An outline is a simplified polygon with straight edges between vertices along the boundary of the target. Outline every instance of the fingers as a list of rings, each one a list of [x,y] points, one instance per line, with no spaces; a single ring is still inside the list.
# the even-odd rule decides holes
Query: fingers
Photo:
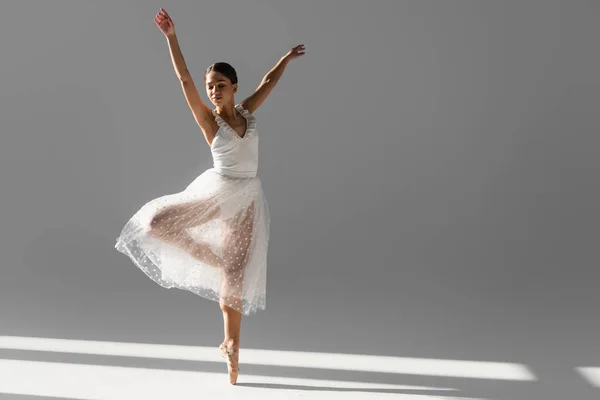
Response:
[[[164,32],[173,28],[174,26],[173,22],[171,18],[164,8],[160,8],[160,10],[156,15],[154,19],[154,21],[161,29]]]
[[[166,20],[164,19],[159,19],[157,16],[156,18],[155,16],[154,21],[159,27],[162,27],[164,24]]]
[[[171,20],[171,18],[164,8],[160,8],[161,11],[157,13],[155,18],[155,22],[160,23],[161,23],[166,20]]]

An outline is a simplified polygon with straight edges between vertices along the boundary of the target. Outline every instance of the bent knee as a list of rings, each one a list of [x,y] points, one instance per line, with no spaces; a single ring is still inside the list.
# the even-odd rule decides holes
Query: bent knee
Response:
[[[170,230],[167,221],[166,215],[162,210],[150,219],[149,226],[149,233],[155,235],[161,235],[166,233]]]

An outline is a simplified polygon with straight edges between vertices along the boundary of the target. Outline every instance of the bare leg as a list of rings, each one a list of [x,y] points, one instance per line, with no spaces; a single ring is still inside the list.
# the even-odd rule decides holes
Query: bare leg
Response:
[[[224,324],[225,340],[219,347],[222,355],[227,361],[230,384],[236,384],[239,371],[239,336],[241,324],[242,314],[236,310],[220,302],[220,306],[223,313]]]
[[[231,384],[236,384],[238,371],[240,331],[242,315],[238,310],[242,309],[243,282],[244,270],[248,261],[250,245],[252,241],[252,237],[254,214],[254,202],[249,207],[236,215],[232,220],[224,242],[226,267],[223,271],[223,279],[222,296],[220,302],[220,307],[223,313],[224,325],[224,341],[220,348],[223,355],[228,361],[228,369]]]
[[[223,261],[220,257],[213,253],[208,243],[195,241],[185,230],[185,229],[205,223],[218,216],[220,210],[218,206],[208,200],[204,203],[194,203],[172,206],[160,211],[155,215],[150,223],[150,229],[149,234],[187,252],[195,258],[199,260],[215,267],[219,267],[223,266]]]

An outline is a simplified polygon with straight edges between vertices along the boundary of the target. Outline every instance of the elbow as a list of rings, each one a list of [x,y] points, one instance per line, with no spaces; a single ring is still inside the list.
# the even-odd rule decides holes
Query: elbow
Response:
[[[270,78],[265,78],[267,79],[263,79],[263,80],[259,86],[260,87],[267,87],[269,91],[277,84],[278,79]]]
[[[190,81],[191,79],[191,75],[187,72],[186,72],[178,75],[179,80],[183,83],[186,83]]]

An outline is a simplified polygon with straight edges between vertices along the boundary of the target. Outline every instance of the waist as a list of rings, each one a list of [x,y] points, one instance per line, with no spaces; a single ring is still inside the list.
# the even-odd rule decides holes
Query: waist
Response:
[[[256,159],[247,159],[239,157],[229,157],[214,155],[213,158],[213,167],[220,174],[232,177],[241,178],[249,178],[257,176],[258,163]]]
[[[253,178],[257,176],[257,170],[246,171],[236,170],[231,168],[215,166],[215,167],[211,168],[217,173],[224,176],[235,178]]]

